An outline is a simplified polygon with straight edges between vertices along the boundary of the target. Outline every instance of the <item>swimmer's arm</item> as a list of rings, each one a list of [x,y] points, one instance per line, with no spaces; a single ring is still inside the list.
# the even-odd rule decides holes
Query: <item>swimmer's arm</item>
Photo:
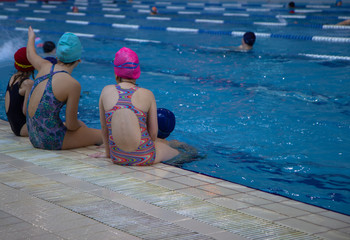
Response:
[[[101,126],[101,130],[103,142],[105,149],[105,154],[107,158],[110,158],[109,142],[108,139],[108,130],[106,125],[105,114],[104,105],[103,107],[102,93],[100,99],[99,103],[100,121]]]
[[[77,81],[74,81],[70,82],[70,86],[67,86],[67,92],[68,90],[66,105],[66,126],[68,130],[73,131],[74,131],[81,127],[81,125],[79,122],[77,117],[78,107],[80,96],[81,87],[79,83]]]
[[[35,34],[31,26],[28,29],[28,39],[26,53],[27,51],[27,57],[29,61],[34,67],[36,69],[39,71],[42,66],[42,65],[47,63],[47,61],[40,57],[37,53],[35,47]]]
[[[23,87],[24,93],[24,97],[23,108],[22,110],[24,115],[26,116],[27,107],[27,103],[31,89],[34,83],[34,81],[29,79],[28,79],[24,81],[21,86],[21,90]]]
[[[157,137],[158,131],[157,111],[157,107],[153,93],[151,93],[152,101],[150,109],[148,113],[148,118],[147,123],[148,131],[152,140],[155,141]]]

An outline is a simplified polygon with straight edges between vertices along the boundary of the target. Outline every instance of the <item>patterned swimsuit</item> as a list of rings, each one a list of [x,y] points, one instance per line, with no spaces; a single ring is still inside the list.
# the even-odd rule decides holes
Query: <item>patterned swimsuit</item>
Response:
[[[65,102],[61,102],[55,98],[52,89],[52,81],[53,75],[57,73],[64,72],[68,74],[66,71],[61,71],[53,72],[54,68],[53,64],[50,73],[36,79],[33,87],[30,94],[29,99],[35,88],[39,83],[48,79],[43,95],[39,103],[36,111],[33,117],[30,117],[27,109],[27,123],[29,135],[30,140],[34,147],[43,149],[54,150],[58,150],[62,149],[63,140],[67,130],[59,116],[60,110],[65,104]]]
[[[131,102],[132,94],[139,88],[135,87],[128,89],[123,89],[118,85],[115,86],[119,94],[119,98],[117,104],[110,110],[105,112],[106,125],[108,129],[109,139],[110,155],[113,162],[120,165],[130,165],[139,166],[150,165],[154,162],[156,154],[154,142],[151,139],[147,130],[147,123],[146,125],[147,114],[133,106]],[[140,128],[141,132],[141,137],[140,144],[136,151],[132,152],[126,152],[117,147],[117,146],[113,139],[112,133],[111,122],[113,113],[119,109],[125,109],[125,108],[129,109],[135,113],[139,121]]]

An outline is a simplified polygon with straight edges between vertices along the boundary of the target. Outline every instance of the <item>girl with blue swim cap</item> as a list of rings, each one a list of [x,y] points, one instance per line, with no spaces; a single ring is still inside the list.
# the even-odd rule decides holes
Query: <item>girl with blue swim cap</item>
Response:
[[[70,149],[93,145],[102,144],[101,130],[88,128],[85,124],[78,120],[77,116],[81,87],[79,82],[71,76],[72,71],[80,62],[82,47],[79,38],[72,33],[66,33],[62,35],[57,45],[57,52],[58,63],[54,64],[44,59],[37,54],[34,44],[35,34],[30,26],[28,32],[27,55],[28,59],[38,71],[33,87],[30,93],[27,111],[27,121],[29,137],[33,146],[37,148],[52,150]],[[65,123],[64,124],[59,115],[61,110],[64,105],[66,105]]]

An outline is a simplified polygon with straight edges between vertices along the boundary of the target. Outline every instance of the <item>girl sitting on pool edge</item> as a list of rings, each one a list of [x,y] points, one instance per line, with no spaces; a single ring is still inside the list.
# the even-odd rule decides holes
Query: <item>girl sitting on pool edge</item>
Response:
[[[14,65],[17,71],[17,72],[12,75],[10,79],[6,90],[5,99],[5,109],[8,121],[14,134],[17,136],[27,137],[28,135],[26,120],[27,100],[28,100],[29,94],[34,82],[30,77],[34,78],[34,68],[31,64],[27,58],[26,53],[26,47],[21,47],[23,48],[18,49],[14,56],[15,61]]]
[[[157,108],[155,98],[151,91],[144,88],[137,87],[136,82],[141,73],[137,54],[129,48],[122,47],[115,55],[114,64],[114,70],[117,84],[107,86],[102,90],[99,103],[102,134],[105,150],[104,154],[99,153],[90,155],[94,157],[104,157],[111,158],[113,163],[121,165],[144,166],[150,165],[171,159],[179,154],[177,150],[157,140],[158,127],[157,118]]]
[[[88,128],[85,124],[78,120],[77,116],[81,87],[79,82],[70,75],[74,69],[80,62],[82,47],[79,38],[72,33],[66,33],[61,36],[57,45],[57,55],[58,63],[54,64],[40,57],[36,52],[34,44],[35,36],[33,29],[29,27],[28,32],[27,55],[28,59],[38,71],[34,84],[29,97],[29,101],[27,111],[27,121],[29,136],[30,140],[34,147],[43,149],[54,150],[69,149],[82,147],[102,143],[101,131],[97,129]],[[64,105],[66,105],[66,121],[64,124],[61,120],[59,114]]]

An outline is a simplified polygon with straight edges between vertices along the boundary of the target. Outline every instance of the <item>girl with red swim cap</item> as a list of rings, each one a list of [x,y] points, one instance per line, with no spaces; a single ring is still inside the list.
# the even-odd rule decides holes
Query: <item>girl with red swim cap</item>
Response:
[[[6,114],[12,130],[16,136],[28,136],[28,132],[26,122],[26,117],[27,103],[29,94],[34,82],[30,77],[34,78],[34,68],[27,58],[26,51],[26,47],[21,47],[14,55],[14,65],[17,71],[11,77],[8,84],[5,96],[5,106]]]

